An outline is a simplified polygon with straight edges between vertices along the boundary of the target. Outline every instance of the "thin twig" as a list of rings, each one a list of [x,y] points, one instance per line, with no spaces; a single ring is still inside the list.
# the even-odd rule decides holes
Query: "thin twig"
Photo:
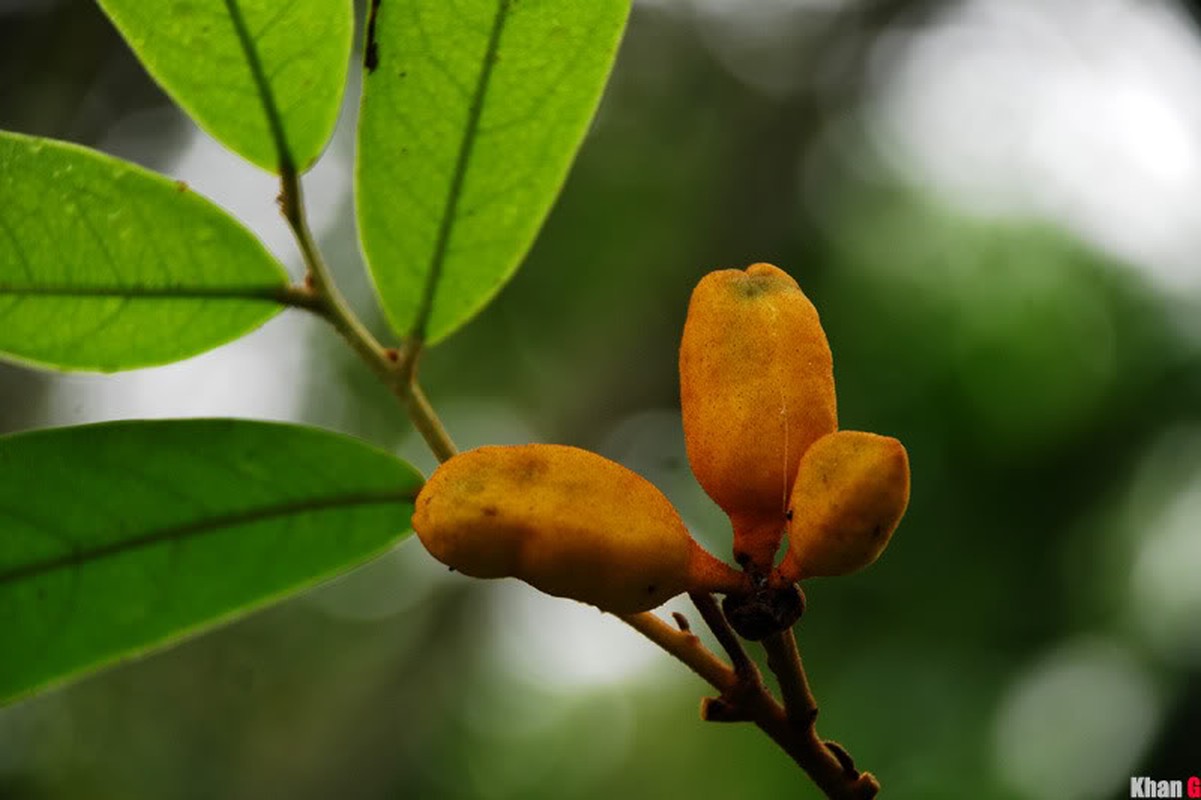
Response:
[[[284,168],[281,175],[280,209],[296,240],[306,267],[306,278],[304,287],[294,287],[294,292],[308,291],[315,300],[311,307],[332,324],[363,359],[389,384],[393,381],[385,350],[354,313],[337,287],[309,228],[301,183],[295,169]]]
[[[817,718],[818,708],[802,666],[794,635],[790,628],[782,632],[769,635],[761,641],[768,656],[768,666],[778,679],[788,718],[794,726],[803,727],[812,726]]]
[[[281,170],[280,208],[296,240],[306,266],[306,279],[304,285],[290,287],[281,294],[281,301],[316,313],[328,321],[404,405],[410,419],[439,461],[445,461],[457,453],[457,449],[424,394],[417,379],[416,364],[421,350],[420,346],[405,348],[403,356],[382,346],[352,310],[338,288],[309,228],[300,179],[295,169],[286,163]]]
[[[768,665],[777,678],[784,701],[785,718],[790,729],[805,742],[806,762],[801,765],[814,781],[829,797],[874,798],[879,790],[879,784],[871,773],[858,773],[850,756],[842,746],[832,742],[823,742],[817,734],[815,725],[818,713],[818,708],[802,664],[792,629],[788,629],[766,637],[761,641],[768,656]]]
[[[678,630],[650,612],[623,616],[621,619],[674,657],[719,691],[720,697],[707,703],[709,718],[715,721],[749,721],[761,729],[806,772],[818,787],[832,800],[869,800],[877,795],[880,786],[870,774],[845,769],[836,756],[817,736],[812,725],[798,727],[789,720],[785,710],[767,691],[761,683],[756,687],[741,680],[732,667],[724,663],[692,633]]]
[[[408,379],[406,397],[406,406],[413,423],[439,461],[443,462],[457,454],[458,450],[425,395],[413,371]]]
[[[712,594],[705,592],[690,592],[689,597],[716,638],[729,657],[736,673],[742,680],[761,684],[761,676],[757,667],[748,655],[741,642],[729,624]]]
[[[738,681],[735,671],[708,649],[693,632],[675,629],[650,611],[620,616],[622,620],[683,663],[703,679],[723,693],[734,688]]]
[[[752,661],[713,595],[708,592],[690,592],[689,596],[707,625],[729,657],[737,680],[733,689],[723,690],[719,697],[702,699],[701,716],[704,721],[715,722],[745,722],[754,720],[748,710],[747,698],[768,695],[757,665]]]

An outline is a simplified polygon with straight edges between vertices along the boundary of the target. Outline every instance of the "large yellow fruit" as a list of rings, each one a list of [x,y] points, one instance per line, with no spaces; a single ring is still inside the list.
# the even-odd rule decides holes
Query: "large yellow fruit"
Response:
[[[652,609],[682,591],[727,591],[741,586],[742,575],[706,552],[693,540],[673,506],[659,490],[641,476],[595,453],[568,446],[536,444],[510,447],[484,447],[455,456],[439,467],[418,496],[412,526],[427,550],[442,563],[477,578],[516,577],[549,594],[575,599],[614,613],[630,613]]]
[[[813,444],[802,458],[796,483],[791,496],[792,518],[788,525],[790,547],[779,573],[788,580],[848,574],[874,562],[888,543],[907,507],[910,489],[910,475],[907,453],[902,444],[894,438],[856,431],[840,431],[824,437]]]
[[[731,519],[734,530],[734,551],[739,563],[752,565],[762,574],[770,571],[785,528],[787,504],[801,457],[813,442],[837,428],[836,403],[831,352],[815,308],[790,276],[770,264],[754,264],[746,270],[722,270],[705,275],[692,294],[680,351],[681,402],[688,457],[699,483]]]

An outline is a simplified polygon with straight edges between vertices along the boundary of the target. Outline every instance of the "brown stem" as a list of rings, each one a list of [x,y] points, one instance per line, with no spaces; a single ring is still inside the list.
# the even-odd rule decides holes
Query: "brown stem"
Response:
[[[735,689],[738,679],[733,669],[705,647],[699,638],[689,630],[677,630],[649,611],[635,614],[619,615],[622,620],[680,661],[700,677],[723,693]]]
[[[801,765],[820,788],[831,798],[874,798],[879,790],[879,784],[871,773],[859,773],[845,749],[833,742],[823,742],[817,734],[815,724],[819,711],[801,661],[793,632],[790,628],[763,638],[762,642],[768,657],[768,666],[777,678],[784,701],[785,719],[789,728],[802,738],[805,744],[806,761]]]
[[[762,679],[757,667],[748,655],[741,642],[729,624],[712,594],[693,592],[688,594],[704,620],[730,658],[735,672],[743,681],[762,684]]]
[[[621,619],[673,656],[720,692],[720,698],[707,700],[703,708],[704,718],[717,722],[749,721],[761,729],[805,771],[819,788],[832,800],[869,800],[877,795],[880,786],[871,775],[844,768],[835,753],[819,739],[812,724],[798,726],[791,721],[786,711],[768,692],[761,681],[756,684],[742,679],[732,667],[724,663],[691,632],[677,630],[650,612],[623,616]]]
[[[799,727],[813,726],[818,713],[817,705],[807,681],[792,630],[788,630],[770,635],[761,640],[768,657],[768,666],[777,677],[788,718],[795,725]]]

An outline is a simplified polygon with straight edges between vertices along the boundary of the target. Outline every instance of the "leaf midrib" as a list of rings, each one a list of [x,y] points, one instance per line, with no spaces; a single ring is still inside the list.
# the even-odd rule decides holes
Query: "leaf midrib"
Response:
[[[141,534],[102,546],[66,554],[55,558],[0,571],[0,587],[7,586],[29,580],[62,569],[72,569],[167,542],[180,541],[227,528],[284,518],[302,514],[358,506],[397,504],[408,504],[415,501],[417,489],[356,492],[319,498],[310,498],[211,516],[190,522],[150,530]]]
[[[240,299],[288,304],[287,284],[214,287],[160,287],[118,286],[65,286],[43,285],[14,285],[0,283],[0,299],[6,296],[57,297],[80,297],[154,299]]]
[[[277,153],[277,167],[280,175],[290,175],[296,172],[295,160],[288,146],[284,130],[282,118],[255,46],[236,0],[225,0],[225,5],[257,89]]]
[[[440,220],[426,280],[416,318],[408,337],[417,342],[424,342],[438,286],[441,280],[449,241],[462,191],[478,132],[480,120],[504,26],[509,16],[511,0],[499,0],[469,111],[443,213]]]

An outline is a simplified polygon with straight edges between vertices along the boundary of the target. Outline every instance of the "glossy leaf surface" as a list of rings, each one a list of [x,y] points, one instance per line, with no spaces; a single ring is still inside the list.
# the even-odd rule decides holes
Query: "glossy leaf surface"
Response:
[[[210,134],[238,154],[266,170],[278,172],[281,158],[288,158],[302,172],[320,155],[334,128],[347,75],[353,28],[353,6],[348,0],[101,0],[100,4],[151,75]]]
[[[389,319],[396,330],[435,342],[454,331],[483,307],[513,273],[533,241],[560,188],[599,101],[629,9],[629,0],[413,0],[401,3],[382,0],[368,26],[367,63],[360,120],[356,189],[360,234],[364,252]]]
[[[310,585],[387,549],[407,534],[421,476],[404,463],[357,440],[312,428],[237,420],[170,420],[113,423],[38,431],[0,438],[0,702],[172,641]]]
[[[0,356],[56,368],[110,371],[160,364],[186,358],[237,338],[266,321],[282,307],[280,296],[288,280],[283,268],[241,224],[184,185],[118,159],[75,145],[0,131]]]

